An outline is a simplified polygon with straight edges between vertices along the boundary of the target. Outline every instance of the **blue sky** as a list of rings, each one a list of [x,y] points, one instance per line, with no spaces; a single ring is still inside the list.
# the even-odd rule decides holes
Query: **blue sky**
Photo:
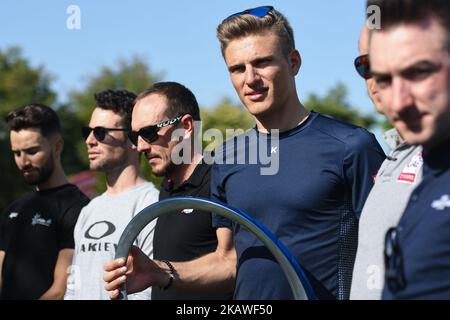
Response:
[[[309,93],[323,94],[340,80],[348,87],[350,103],[366,113],[373,110],[362,79],[357,76],[353,67],[353,61],[357,53],[357,41],[364,18],[364,0],[322,0],[318,1],[300,0],[255,1],[173,0],[158,1],[148,0],[111,1],[94,0],[50,1],[1,0],[0,5],[0,49],[18,44],[33,66],[43,65],[55,79],[53,88],[57,90],[59,101],[64,102],[70,89],[83,88],[89,76],[95,75],[102,65],[115,66],[119,58],[129,58],[136,54],[143,57],[153,72],[161,73],[163,80],[171,80],[183,83],[195,93],[202,107],[214,106],[222,97],[230,97],[234,101],[238,101],[230,82],[215,35],[215,27],[229,14],[251,7],[271,4],[288,17],[294,29],[296,44],[302,56],[303,64],[297,79],[298,92],[303,101]],[[69,30],[66,26],[68,5],[78,5],[81,11],[81,30]]]

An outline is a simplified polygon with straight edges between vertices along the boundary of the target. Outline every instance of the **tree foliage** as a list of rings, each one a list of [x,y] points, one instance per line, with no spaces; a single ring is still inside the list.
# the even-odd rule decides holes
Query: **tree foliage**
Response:
[[[336,86],[329,90],[329,91],[325,96],[321,97],[312,93],[304,104],[306,108],[328,115],[334,118],[366,128],[370,128],[376,124],[376,118],[372,115],[363,115],[355,108],[351,106],[347,101],[347,89],[342,83],[338,83]]]
[[[89,76],[84,86],[79,89],[70,92],[68,101],[63,104],[55,105],[56,94],[51,88],[52,77],[46,73],[44,66],[34,67],[23,56],[19,48],[14,47],[0,52],[0,114],[2,118],[0,122],[0,151],[2,155],[0,159],[1,169],[0,173],[4,183],[0,185],[0,210],[13,200],[32,188],[26,185],[16,167],[10,150],[9,139],[3,119],[7,112],[19,106],[32,102],[44,103],[55,108],[60,118],[65,144],[62,156],[62,162],[67,174],[71,175],[88,170],[88,162],[85,143],[81,136],[80,128],[89,122],[94,106],[94,93],[108,89],[125,89],[138,93],[160,80],[161,75],[153,73],[143,59],[136,57],[126,60],[120,60],[114,67],[104,66]],[[306,107],[341,120],[369,128],[375,124],[375,117],[361,114],[347,102],[347,91],[344,85],[338,84],[322,97],[311,94],[305,103]],[[201,107],[202,128],[203,132],[212,128],[219,129],[226,139],[226,129],[240,129],[247,130],[255,125],[251,115],[241,106],[232,103],[230,99],[224,98],[215,106]],[[150,167],[142,156],[141,167],[146,177],[159,186],[161,179],[153,176]],[[98,174],[97,192],[105,191],[105,182],[102,174]],[[204,146],[211,147],[211,141],[202,140]]]

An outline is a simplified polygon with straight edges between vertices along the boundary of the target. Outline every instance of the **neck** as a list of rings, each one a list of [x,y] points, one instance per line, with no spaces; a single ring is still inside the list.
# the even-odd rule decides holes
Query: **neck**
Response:
[[[197,153],[195,153],[191,158],[191,159],[190,163],[186,164],[182,164],[175,167],[174,166],[174,170],[171,172],[167,174],[167,178],[171,180],[174,186],[177,186],[181,184],[190,178],[196,167],[198,163],[200,163],[202,159],[202,155]]]
[[[106,184],[107,188],[106,192],[111,195],[119,194],[147,181],[144,178],[139,169],[138,164],[128,164],[124,167],[119,167],[112,170],[106,173]]]
[[[289,104],[285,107],[281,108],[277,108],[274,112],[261,116],[256,116],[255,119],[258,131],[266,133],[270,132],[270,130],[277,129],[281,132],[287,131],[296,127],[301,123],[306,120],[310,113],[300,102],[298,99],[295,103]]]
[[[44,182],[36,186],[36,191],[41,191],[58,187],[68,183],[67,179],[60,163],[58,163],[55,167],[55,168],[51,176]]]

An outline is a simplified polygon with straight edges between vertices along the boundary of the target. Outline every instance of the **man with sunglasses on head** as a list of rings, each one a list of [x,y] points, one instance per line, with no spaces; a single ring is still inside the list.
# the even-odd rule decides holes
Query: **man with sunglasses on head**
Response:
[[[363,209],[359,223],[358,248],[353,273],[350,300],[381,300],[381,294],[384,283],[384,265],[383,256],[384,238],[387,230],[397,224],[405,208],[411,193],[421,180],[422,174],[422,147],[418,145],[412,145],[406,142],[395,128],[385,131],[384,138],[391,151],[379,170],[373,187],[369,194]],[[370,73],[370,66],[368,52],[369,30],[366,25],[361,32],[359,43],[359,51],[361,55],[355,59],[355,68],[359,75],[365,79],[368,92],[377,112],[384,114],[378,95],[378,89],[375,82]]]
[[[295,77],[300,68],[301,60],[299,52],[295,49],[293,32],[286,18],[270,6],[246,10],[228,17],[218,26],[218,37],[221,43],[222,53],[238,96],[256,121],[256,127],[233,140],[235,146],[226,144],[227,152],[218,151],[216,163],[213,167],[211,189],[213,198],[240,209],[254,217],[278,237],[294,255],[305,270],[319,298],[348,298],[354,257],[356,251],[357,221],[365,199],[372,186],[372,179],[384,159],[384,155],[374,136],[364,129],[337,121],[305,109],[298,99],[295,84]],[[218,288],[235,288],[234,299],[292,299],[291,289],[282,271],[270,253],[255,236],[243,228],[219,217],[215,217],[213,224],[227,236],[220,238],[217,251],[189,264],[173,264],[175,276],[172,286],[196,288],[211,286]],[[264,164],[235,163],[233,159],[228,159],[227,154],[243,159],[241,152],[254,157],[253,153],[261,143],[267,145],[280,144],[276,148],[265,149],[279,155],[279,170],[271,175],[261,175]],[[121,271],[104,275],[112,297],[116,297],[118,285],[123,280]],[[279,141],[277,133],[272,140],[272,130],[279,130]]]
[[[181,84],[174,82],[159,82],[138,95],[132,116],[132,130],[129,134],[130,139],[140,152],[144,154],[155,175],[164,177],[161,187],[160,200],[173,197],[188,196],[210,198],[210,178],[211,166],[202,161],[202,155],[195,147],[196,143],[200,144],[198,133],[194,130],[195,122],[200,121],[200,110],[195,97],[191,91]],[[147,283],[140,277],[129,277],[126,288],[132,292],[141,290],[153,284],[152,295],[153,300],[186,300],[231,299],[232,289],[224,292],[213,287],[204,286],[203,290],[190,291],[173,283],[173,267],[209,254],[217,248],[218,238],[223,236],[222,231],[212,227],[211,213],[186,208],[180,212],[175,212],[159,217],[156,224],[154,240],[154,260],[150,261],[135,247],[132,252],[134,264],[143,266],[141,270],[147,270],[147,274],[158,278],[155,282]],[[182,142],[174,137],[175,131],[181,134]],[[112,262],[106,270],[114,269],[116,265]],[[181,152],[176,149],[185,145]],[[174,159],[180,155],[184,159]]]
[[[450,299],[450,2],[446,0],[372,0],[367,2],[367,7],[377,5],[381,14],[381,28],[370,30],[369,49],[372,76],[377,85],[379,99],[385,114],[401,135],[409,144],[423,146],[423,166],[422,181],[412,192],[405,210],[396,227],[388,230],[385,241],[385,283],[382,295],[382,299]]]
[[[11,148],[17,166],[27,183],[37,190],[27,194],[9,205],[0,217],[0,299],[16,300],[45,299],[62,299],[66,290],[67,270],[71,263],[74,249],[73,230],[81,209],[90,201],[75,185],[69,184],[60,161],[64,143],[61,134],[60,122],[55,111],[45,105],[33,103],[17,109],[8,114],[6,121],[10,130]]]
[[[140,170],[140,156],[127,137],[131,127],[131,115],[136,95],[125,90],[106,90],[95,94],[95,106],[88,127],[82,127],[82,134],[86,143],[90,169],[105,174],[106,184],[106,191],[94,199],[82,210],[76,225],[74,234],[75,240],[75,251],[65,299],[70,300],[105,300],[109,298],[102,281],[104,263],[114,258],[118,241],[124,229],[133,217],[147,206],[157,201],[159,192],[151,182],[146,181]],[[138,236],[135,243],[147,256],[152,257],[153,251],[153,238],[155,222],[151,222]],[[131,299],[144,300],[151,299],[151,289],[144,291],[131,296]]]

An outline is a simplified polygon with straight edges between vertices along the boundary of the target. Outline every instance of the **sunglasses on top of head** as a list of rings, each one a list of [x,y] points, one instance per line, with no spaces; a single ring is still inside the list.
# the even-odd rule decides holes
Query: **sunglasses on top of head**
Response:
[[[101,142],[105,139],[106,135],[109,131],[125,131],[125,132],[129,131],[129,129],[123,128],[107,128],[99,126],[92,128],[87,126],[83,126],[81,130],[82,135],[85,140],[87,139],[91,132],[93,132],[94,136],[97,141]]]
[[[356,70],[361,77],[367,80],[371,78],[372,76],[370,72],[370,65],[369,56],[370,55],[367,54],[359,56],[354,60],[354,65]]]
[[[138,138],[139,136],[144,139],[147,143],[151,143],[155,141],[159,138],[158,133],[159,130],[164,127],[174,124],[178,122],[182,119],[183,115],[180,115],[176,117],[171,119],[169,119],[155,125],[151,125],[146,127],[144,127],[137,131],[130,131],[128,132],[128,136],[133,145],[137,146]]]
[[[235,13],[229,16],[225,19],[222,21],[225,21],[231,18],[242,15],[247,14],[248,14],[261,18],[265,16],[271,12],[274,8],[273,6],[259,6],[261,7],[250,8],[252,9],[247,9],[243,11]]]

